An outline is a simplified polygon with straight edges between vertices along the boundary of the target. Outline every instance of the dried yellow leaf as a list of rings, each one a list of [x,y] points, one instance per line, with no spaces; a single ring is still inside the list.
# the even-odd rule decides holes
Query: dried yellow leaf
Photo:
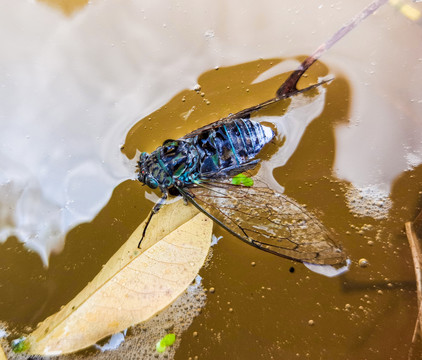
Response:
[[[7,360],[7,358],[0,344],[0,360]]]
[[[46,319],[28,338],[31,345],[29,352],[33,354],[52,355],[74,352],[92,345],[101,339],[148,319],[174,301],[188,286],[193,280],[204,262],[209,249],[212,232],[212,221],[191,206],[185,206],[181,201],[164,207],[159,213],[153,216],[140,249],[136,248],[144,228],[144,224],[137,228],[130,238],[110,260],[91,283],[59,312]]]

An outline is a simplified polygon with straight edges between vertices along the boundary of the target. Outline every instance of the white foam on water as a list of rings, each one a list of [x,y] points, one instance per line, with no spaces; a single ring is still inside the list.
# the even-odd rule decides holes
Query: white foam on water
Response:
[[[392,202],[389,196],[388,190],[384,187],[373,185],[359,188],[352,185],[346,190],[346,202],[351,212],[359,216],[368,216],[378,220],[388,217],[389,211],[392,206]]]

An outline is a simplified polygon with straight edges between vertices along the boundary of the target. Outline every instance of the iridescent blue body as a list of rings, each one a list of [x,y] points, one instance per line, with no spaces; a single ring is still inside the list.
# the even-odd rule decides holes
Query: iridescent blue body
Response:
[[[200,182],[205,179],[232,176],[256,165],[259,160],[253,160],[262,149],[274,136],[272,129],[247,118],[238,118],[212,126],[207,126],[197,130],[177,140],[168,140],[150,154],[142,153],[138,162],[139,170],[138,180],[152,188],[160,188],[165,199],[169,189],[176,185],[182,187]]]
[[[176,140],[168,140],[150,154],[142,153],[138,163],[139,171],[138,180],[154,189],[159,187],[163,196],[155,205],[146,222],[138,247],[140,247],[152,217],[164,203],[168,194],[179,195],[233,235],[253,246],[267,252],[293,260],[320,265],[330,265],[343,266],[346,262],[345,255],[326,229],[302,207],[293,200],[276,192],[257,179],[237,175],[255,167],[259,161],[257,157],[265,145],[273,139],[275,135],[271,128],[250,119],[251,114],[279,101],[320,86],[322,82],[301,90],[295,88],[297,80],[292,82],[286,81],[277,92],[276,97],[200,128]],[[300,78],[302,70],[294,73]]]

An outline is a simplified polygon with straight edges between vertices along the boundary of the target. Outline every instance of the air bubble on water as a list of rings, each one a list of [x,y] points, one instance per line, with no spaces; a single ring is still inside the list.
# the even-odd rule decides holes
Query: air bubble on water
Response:
[[[387,192],[376,186],[369,186],[358,188],[351,185],[346,192],[346,202],[349,209],[354,215],[361,216],[368,216],[378,220],[381,219],[387,218],[390,209],[392,205],[392,202],[389,197]]]
[[[214,37],[215,35],[215,34],[214,30],[208,29],[210,30],[205,31],[204,36],[204,37],[209,39]]]
[[[365,268],[369,266],[369,263],[367,259],[363,258],[362,258],[360,259],[359,259],[358,263],[361,268]]]

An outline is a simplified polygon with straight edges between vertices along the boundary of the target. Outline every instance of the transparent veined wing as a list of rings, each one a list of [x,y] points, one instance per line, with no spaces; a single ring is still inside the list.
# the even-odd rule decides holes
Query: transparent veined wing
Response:
[[[262,250],[296,261],[320,265],[327,265],[342,266],[346,264],[346,256],[341,247],[333,238],[327,229],[312,215],[305,209],[289,197],[282,195],[262,184],[250,186],[234,185],[226,181],[205,181],[198,184],[179,189],[186,198],[202,211],[227,230],[242,240]]]

